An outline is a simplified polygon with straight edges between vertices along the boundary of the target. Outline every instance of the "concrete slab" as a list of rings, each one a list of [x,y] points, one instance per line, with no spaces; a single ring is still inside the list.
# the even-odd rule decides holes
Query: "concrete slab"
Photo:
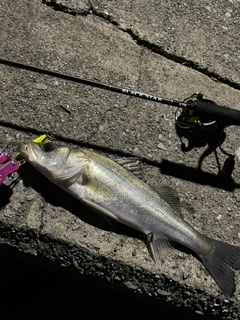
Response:
[[[131,2],[125,0],[115,1],[108,1],[94,0],[90,2],[92,12],[106,19],[115,24],[121,29],[131,34],[135,41],[148,47],[152,50],[174,61],[187,64],[191,67],[209,75],[213,74],[218,78],[239,87],[239,63],[240,44],[237,30],[240,28],[239,15],[240,2],[237,0],[230,0],[222,2],[210,1],[207,0],[196,3],[190,0],[184,2],[151,0],[146,3],[140,0]],[[68,3],[73,5],[74,1],[65,1],[57,0],[51,2],[61,5],[61,3]],[[76,11],[78,6],[75,0]]]
[[[230,45],[223,48],[231,59],[231,69],[228,58],[223,61],[216,53],[216,47],[221,48],[225,35],[224,27],[216,34],[217,23],[223,26],[232,18],[229,29],[236,33],[238,2],[226,2],[220,15],[220,7],[207,3],[195,6],[152,2],[137,1],[135,7],[131,9],[127,2],[112,3],[99,2],[55,1],[47,2],[21,0],[15,3],[8,0],[2,0],[1,5],[0,57],[6,58],[111,84],[170,98],[182,100],[197,91],[204,93],[220,104],[240,109],[236,57],[239,43],[233,39]],[[12,141],[25,142],[39,134],[48,132],[54,134],[61,140],[78,144],[86,144],[98,150],[125,155],[141,156],[145,161],[142,179],[151,185],[164,184],[174,187],[178,191],[183,208],[183,217],[201,233],[239,246],[239,160],[237,160],[233,176],[235,183],[231,191],[224,185],[219,186],[216,177],[217,171],[214,156],[210,156],[202,163],[205,173],[199,174],[195,169],[203,148],[194,149],[189,153],[182,153],[174,127],[175,108],[154,103],[21,70],[1,66],[1,106],[0,127],[2,131],[0,142],[2,147]],[[110,226],[62,191],[55,187],[27,164],[18,171],[23,181],[11,190],[6,185],[1,187],[0,206],[1,244],[16,247],[19,251],[46,258],[65,268],[74,268],[77,273],[101,279],[105,283],[165,302],[183,306],[200,314],[232,316],[236,318],[239,313],[239,272],[236,276],[237,289],[233,300],[225,298],[202,266],[193,256],[175,250],[170,251],[160,267],[154,264],[140,234],[119,225]],[[238,147],[239,128],[232,127],[227,129],[227,142],[223,145],[230,152],[235,152]],[[205,43],[212,33],[217,44],[206,51],[205,45],[195,35],[200,25]],[[166,28],[160,45],[155,31]],[[172,46],[166,47],[171,34],[167,30],[175,30]],[[218,75],[226,83],[213,81],[208,75]],[[196,21],[192,34],[188,29],[191,21]],[[215,22],[209,28],[210,11]],[[222,165],[226,157],[219,153],[219,159]],[[190,61],[193,68],[189,68],[189,64],[178,63]],[[203,21],[204,9],[208,14]],[[188,33],[190,38],[182,37]]]

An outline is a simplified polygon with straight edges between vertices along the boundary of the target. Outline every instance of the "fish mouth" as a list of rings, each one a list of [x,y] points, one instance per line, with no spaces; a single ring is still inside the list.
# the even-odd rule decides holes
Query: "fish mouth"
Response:
[[[29,159],[28,158],[28,152],[27,148],[28,150],[28,145],[24,145],[24,146],[17,147],[19,148],[17,149],[20,154],[24,159],[25,160]]]
[[[20,146],[18,149],[18,151],[25,161],[30,160],[29,158],[31,154],[35,156],[35,154],[33,149],[31,145],[32,144],[26,144],[28,145]]]

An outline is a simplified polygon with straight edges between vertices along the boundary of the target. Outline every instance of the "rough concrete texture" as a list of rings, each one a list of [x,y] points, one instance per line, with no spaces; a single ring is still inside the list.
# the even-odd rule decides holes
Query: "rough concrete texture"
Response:
[[[202,92],[220,104],[240,110],[239,75],[239,1],[203,1],[196,4],[191,1],[134,1],[134,5],[127,1],[58,1],[2,0],[0,5],[1,39],[0,57],[74,75],[173,99],[182,100],[195,92]],[[143,180],[152,185],[162,184],[172,186],[178,191],[183,209],[182,217],[205,235],[240,246],[239,215],[240,199],[239,194],[240,162],[237,157],[233,175],[234,183],[230,186],[218,182],[215,156],[211,155],[204,161],[201,174],[195,169],[203,148],[197,148],[188,153],[183,153],[174,126],[175,108],[61,80],[0,65],[1,87],[0,146],[4,147],[9,142],[26,142],[41,133],[51,133],[61,140],[90,147],[113,154],[138,156],[144,159]],[[19,171],[21,182],[12,189],[7,188],[8,179],[0,190],[0,241],[2,246],[14,247],[30,255],[45,258],[65,268],[95,280],[141,296],[165,302],[175,306],[183,306],[199,314],[235,319],[239,317],[240,278],[236,272],[236,292],[233,299],[224,296],[198,260],[191,255],[176,250],[168,251],[160,266],[154,264],[146,247],[143,236],[118,224],[109,225],[92,212],[50,183],[26,163]],[[223,148],[234,153],[239,147],[239,127],[231,127],[227,130],[227,138]],[[226,156],[219,152],[219,159],[222,166]]]

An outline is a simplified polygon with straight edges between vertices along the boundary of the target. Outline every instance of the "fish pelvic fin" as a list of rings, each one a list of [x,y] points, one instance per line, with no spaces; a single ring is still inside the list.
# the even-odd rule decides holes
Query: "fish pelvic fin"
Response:
[[[167,239],[156,237],[152,232],[147,235],[147,239],[151,255],[155,263],[161,263],[161,259],[164,257],[164,251],[168,248],[172,248],[172,246],[168,239]]]
[[[208,240],[212,242],[214,248],[212,252],[206,256],[200,257],[204,265],[223,292],[225,294],[231,297],[234,293],[235,289],[234,272],[233,270],[240,270],[240,247],[238,247],[212,239]]]

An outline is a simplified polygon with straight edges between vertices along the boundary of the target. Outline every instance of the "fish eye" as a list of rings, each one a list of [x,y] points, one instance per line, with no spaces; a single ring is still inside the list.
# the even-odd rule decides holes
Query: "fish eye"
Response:
[[[44,152],[50,152],[54,150],[54,146],[53,143],[49,142],[48,142],[44,144],[43,144],[42,148]]]

